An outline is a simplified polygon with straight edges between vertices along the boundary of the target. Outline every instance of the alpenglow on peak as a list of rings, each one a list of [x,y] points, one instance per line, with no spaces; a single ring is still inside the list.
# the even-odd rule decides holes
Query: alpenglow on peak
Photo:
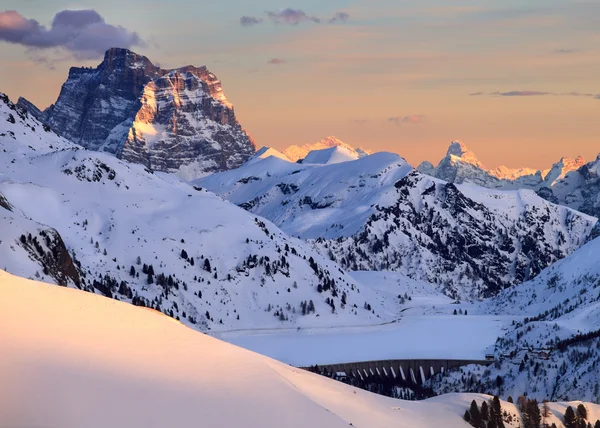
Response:
[[[55,104],[42,112],[31,112],[62,136],[89,149],[112,153],[125,160],[143,164],[154,170],[179,173],[185,178],[192,179],[213,172],[239,167],[255,153],[254,143],[237,121],[232,104],[225,97],[220,80],[204,66],[196,67],[190,65],[173,69],[163,69],[155,65],[146,57],[126,49],[112,48],[105,52],[103,61],[95,68],[72,67]],[[33,111],[33,104],[21,99],[20,105]]]

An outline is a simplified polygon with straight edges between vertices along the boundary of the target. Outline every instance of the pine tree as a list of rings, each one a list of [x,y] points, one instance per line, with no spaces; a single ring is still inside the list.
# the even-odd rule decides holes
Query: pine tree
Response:
[[[186,251],[183,248],[180,255],[181,257],[182,258],[187,260],[188,259],[188,255]]]
[[[204,259],[204,270],[208,272],[212,272],[212,270],[210,262],[208,258]]]
[[[482,420],[478,405],[477,404],[475,400],[473,400],[471,404],[469,412],[471,416],[471,420],[470,422],[472,426],[476,428],[480,428]]]
[[[130,276],[135,277],[136,272],[134,266],[132,265],[130,269]]]
[[[577,423],[575,413],[572,407],[570,405],[566,410],[564,416],[564,422],[565,428],[577,428]]]
[[[149,272],[148,271],[147,282],[149,284],[153,284],[154,280],[153,282],[153,275]]]
[[[489,411],[487,403],[484,401],[481,406],[481,419],[485,421],[487,421],[490,419],[489,415]]]
[[[527,405],[527,412],[529,424],[529,428],[540,428],[541,420],[541,415],[538,403],[536,399],[528,400]]]
[[[587,410],[583,404],[579,404],[577,407],[577,417],[581,419],[587,420]]]
[[[463,418],[467,423],[469,423],[471,418],[470,415],[469,410],[465,410],[465,412]]]
[[[594,428],[600,428],[600,420],[597,420],[594,426]]]
[[[500,400],[498,396],[494,396],[494,397],[491,403],[491,407],[494,411],[495,419],[495,424],[497,428],[504,428],[504,423],[502,417],[502,411],[501,404]]]
[[[514,403],[514,401],[512,397],[513,396],[509,396],[507,400],[507,402],[512,403]]]
[[[136,260],[136,264],[139,265],[141,264],[141,260],[140,256],[137,256]]]

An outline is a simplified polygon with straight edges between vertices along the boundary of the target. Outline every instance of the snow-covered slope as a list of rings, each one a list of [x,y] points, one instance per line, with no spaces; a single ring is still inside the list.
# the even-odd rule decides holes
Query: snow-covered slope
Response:
[[[331,164],[345,162],[359,159],[361,157],[357,152],[341,146],[332,147],[332,148],[310,151],[302,161],[303,164]]]
[[[302,146],[293,145],[283,151],[287,158],[294,162],[304,159],[311,151],[320,151],[326,149],[331,149],[337,147],[341,149],[345,152],[349,152],[351,157],[354,159],[370,155],[372,151],[361,148],[354,148],[351,146],[332,136],[331,136],[313,144],[306,144]],[[317,163],[326,163],[324,162],[314,162]]]
[[[487,313],[519,316],[519,320],[496,342],[496,356],[500,361],[486,370],[482,368],[466,368],[434,384],[438,391],[484,391],[488,393],[499,393],[503,396],[527,393],[528,397],[569,400],[574,398],[600,402],[600,281],[600,238],[596,238],[566,258],[550,266],[534,279],[504,291],[482,305],[481,310]],[[477,374],[474,382],[464,382],[471,378],[469,372]],[[500,386],[497,381],[498,375],[502,381]]]
[[[233,107],[224,94],[221,83],[206,67],[187,66],[172,70],[164,70],[154,65],[145,57],[124,49],[113,48],[107,51],[103,61],[97,68],[72,68],[56,103],[44,111],[39,118],[64,137],[89,149],[112,153],[127,161],[141,163],[155,170],[181,173],[188,180],[213,172],[237,167],[246,161],[255,151],[254,145],[236,120]],[[20,100],[20,105],[30,110],[39,117],[41,113],[26,100]]]
[[[529,279],[545,267],[570,253],[584,243],[596,220],[566,208],[551,204],[529,191],[495,191],[469,185],[455,186],[416,172],[397,154],[377,153],[354,161],[328,165],[305,164],[297,165],[272,158],[245,165],[238,169],[212,175],[196,182],[251,212],[268,218],[289,234],[316,240],[316,245],[321,252],[351,270],[397,270],[412,277],[436,283],[451,296],[469,298],[492,294],[507,286]]]
[[[0,356],[0,420],[3,426],[117,427],[182,426],[227,427],[349,427],[376,428],[391,427],[431,428],[440,426],[462,428],[468,426],[461,417],[474,399],[479,403],[491,397],[478,394],[451,394],[420,402],[409,402],[378,396],[235,347],[189,329],[158,313],[89,294],[25,280],[0,272],[0,300],[9,303],[0,312],[0,341],[3,346]],[[600,415],[599,406],[586,402],[589,421]],[[501,406],[508,413],[519,415],[514,405],[502,401]],[[553,403],[550,408],[557,414],[564,413],[565,403]],[[560,419],[553,417],[552,421],[560,425]]]
[[[377,294],[362,288],[335,263],[321,256],[304,242],[288,236],[271,223],[245,211],[200,188],[184,183],[172,175],[148,171],[142,165],[128,164],[108,154],[85,150],[45,131],[39,122],[3,98],[0,104],[0,192],[3,202],[0,208],[2,268],[32,278],[84,288],[139,305],[151,306],[202,330],[266,327],[361,324],[378,323],[393,319],[397,312],[396,302],[375,303]],[[374,312],[362,309],[366,301],[373,301]],[[62,282],[52,271],[62,266]],[[311,307],[304,316],[302,307]],[[73,265],[77,266],[76,275],[71,272]]]
[[[287,161],[290,161],[286,155],[275,149],[267,146],[264,146],[256,152],[247,162],[257,161],[255,160],[265,159],[271,156]]]

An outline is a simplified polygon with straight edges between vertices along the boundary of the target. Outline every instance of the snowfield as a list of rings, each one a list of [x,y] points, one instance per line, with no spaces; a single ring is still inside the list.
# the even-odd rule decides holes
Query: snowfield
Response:
[[[295,366],[304,367],[316,365],[399,359],[424,359],[483,360],[488,349],[492,349],[496,340],[510,324],[513,318],[496,316],[424,316],[404,317],[395,322],[379,326],[353,327],[322,329],[315,328],[292,331],[249,331],[214,334],[219,338],[234,344]]]
[[[25,280],[0,271],[0,300],[10,303],[0,313],[0,341],[3,347],[0,357],[0,426],[113,427],[177,427],[192,426],[215,427],[345,427],[349,426],[369,428],[388,427],[466,427],[462,415],[472,399],[482,400],[488,398],[480,395],[450,395],[423,402],[406,402],[375,395],[284,364],[222,342],[194,331],[163,315],[89,293]]]

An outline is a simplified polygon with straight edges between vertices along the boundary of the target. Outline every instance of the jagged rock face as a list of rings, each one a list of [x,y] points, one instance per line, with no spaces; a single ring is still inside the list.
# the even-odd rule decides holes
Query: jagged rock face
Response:
[[[141,163],[155,170],[174,172],[184,169],[192,177],[236,167],[246,161],[255,151],[254,145],[236,120],[232,105],[226,100],[220,81],[205,67],[188,66],[174,70],[164,70],[156,66],[147,58],[124,49],[109,49],[98,68],[72,68],[56,103],[43,112],[42,120],[64,137],[89,149],[109,152],[129,161]]]
[[[564,157],[549,169],[542,171],[529,168],[521,168],[515,169],[502,166],[489,171],[477,158],[475,154],[471,151],[460,141],[454,141],[450,145],[446,155],[435,168],[428,160],[423,162],[416,168],[420,172],[456,184],[474,184],[491,189],[513,190],[518,189],[530,189],[538,191],[538,194],[552,202],[560,201],[552,196],[552,192],[546,189],[552,188],[563,181],[569,172],[576,171],[584,165],[585,161],[582,156],[572,159]]]
[[[254,148],[251,144],[239,145],[247,137],[237,123],[232,109],[222,94],[220,84],[205,68],[173,71],[147,84],[141,97],[141,106],[129,131],[127,139],[120,152],[121,158],[128,161],[146,164],[153,169],[164,171],[176,171],[183,165],[197,163],[202,171],[221,171],[231,169],[241,165],[254,153]],[[208,79],[212,76],[212,82],[206,83],[202,78]],[[202,153],[201,159],[197,153]]]
[[[555,200],[559,203],[578,210],[590,215],[600,218],[600,154],[595,161],[583,165],[576,171],[570,172],[561,179],[556,182],[554,186],[541,189],[537,194],[550,200]]]
[[[544,268],[574,251],[583,244],[595,223],[592,219],[565,208],[544,203],[531,191],[491,194],[485,197],[490,201],[476,200],[453,184],[440,182],[414,172],[396,182],[397,200],[392,205],[381,207],[367,221],[362,232],[354,236],[332,240],[317,240],[315,244],[346,268],[353,270],[393,270],[440,285],[443,291],[452,297],[475,298],[490,296],[507,287],[532,278]],[[493,208],[493,200],[503,205],[502,209]]]

